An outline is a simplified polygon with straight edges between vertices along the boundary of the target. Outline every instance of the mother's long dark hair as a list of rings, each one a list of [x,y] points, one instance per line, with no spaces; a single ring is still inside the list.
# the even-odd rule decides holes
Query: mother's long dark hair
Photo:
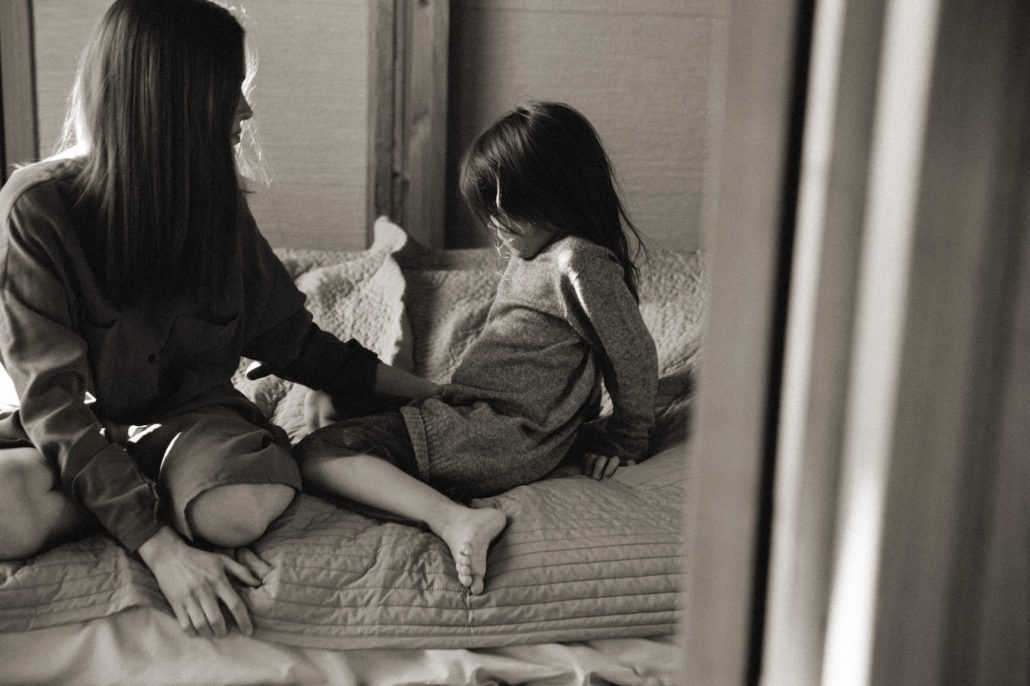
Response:
[[[614,254],[624,271],[624,280],[634,297],[638,299],[637,286],[639,271],[630,252],[627,234],[632,233],[639,251],[643,244],[620,199],[611,163],[592,124],[576,109],[561,102],[530,102],[520,106],[501,118],[477,137],[463,156],[459,181],[460,192],[472,214],[486,226],[494,215],[508,226],[526,223],[585,238],[604,246]]]
[[[242,206],[231,139],[233,122],[244,74],[244,31],[229,11],[206,0],[118,0],[107,10],[80,62],[65,131],[65,142],[84,154],[84,163],[76,179],[83,211],[88,212],[83,242],[106,293],[118,305],[158,302],[186,294],[202,298],[218,289]]]

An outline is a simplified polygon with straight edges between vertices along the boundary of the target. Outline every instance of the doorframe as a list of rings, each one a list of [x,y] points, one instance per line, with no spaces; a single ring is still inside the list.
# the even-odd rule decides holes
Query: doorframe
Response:
[[[376,217],[386,215],[405,228],[409,235],[427,247],[444,248],[445,176],[447,119],[448,53],[450,11],[449,0],[370,0],[369,131],[367,214],[369,233]]]
[[[6,182],[14,164],[31,162],[38,159],[39,151],[37,117],[36,110],[32,0],[4,0],[0,5],[0,105],[0,183]]]

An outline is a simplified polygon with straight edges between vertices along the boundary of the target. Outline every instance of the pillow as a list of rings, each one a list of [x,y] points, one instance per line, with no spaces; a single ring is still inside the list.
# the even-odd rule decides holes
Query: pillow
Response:
[[[645,324],[655,340],[659,365],[659,376],[665,376],[686,368],[695,371],[700,347],[701,331],[707,306],[707,296],[703,256],[700,251],[686,252],[656,250],[638,262],[641,271],[639,284],[640,308]]]
[[[366,251],[333,251],[282,249],[275,250],[299,288],[308,296],[306,304],[320,327],[344,340],[353,338],[378,355],[382,361],[410,371],[413,367],[409,328],[404,307],[405,280],[400,268],[392,255],[407,242],[407,234],[384,217],[375,222],[373,245]],[[304,400],[308,388],[271,376],[254,381],[246,379],[243,373],[250,360],[243,360],[233,380],[235,385],[256,403],[263,412],[284,429],[294,442],[304,434]]]
[[[416,373],[438,383],[446,383],[482,329],[505,264],[493,249],[476,249],[429,251],[412,243],[395,256],[403,271],[407,286],[405,297],[407,315],[411,328],[413,362]]]

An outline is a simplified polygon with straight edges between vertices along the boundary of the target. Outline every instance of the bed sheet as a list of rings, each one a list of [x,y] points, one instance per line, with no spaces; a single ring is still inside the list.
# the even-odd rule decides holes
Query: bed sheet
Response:
[[[485,686],[522,683],[531,686],[593,686],[600,683],[633,686],[682,686],[683,652],[677,637],[613,639],[568,643],[547,643],[486,650],[404,650],[368,649],[341,651],[294,647],[261,641],[234,633],[216,641],[184,634],[172,616],[150,608],[134,608],[106,618],[14,634],[0,634],[0,684],[25,686],[40,685],[97,686],[103,684],[174,686],[281,684],[340,686],[411,686],[422,684]]]

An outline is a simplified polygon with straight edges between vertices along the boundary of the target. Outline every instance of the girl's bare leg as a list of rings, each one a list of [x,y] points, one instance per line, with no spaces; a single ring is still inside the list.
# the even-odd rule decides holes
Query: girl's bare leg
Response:
[[[85,523],[88,519],[82,509],[76,505],[61,491],[56,474],[42,455],[33,448],[13,448],[0,450],[0,559],[22,559],[33,556],[51,546],[85,532]]]
[[[453,501],[433,488],[386,461],[375,456],[351,454],[338,457],[315,457],[306,459],[302,464],[302,472],[307,480],[344,497],[410,519],[425,522],[447,545],[454,559],[460,583],[476,595],[483,590],[487,551],[491,541],[506,527],[507,517],[501,510],[490,508],[470,508]]]

